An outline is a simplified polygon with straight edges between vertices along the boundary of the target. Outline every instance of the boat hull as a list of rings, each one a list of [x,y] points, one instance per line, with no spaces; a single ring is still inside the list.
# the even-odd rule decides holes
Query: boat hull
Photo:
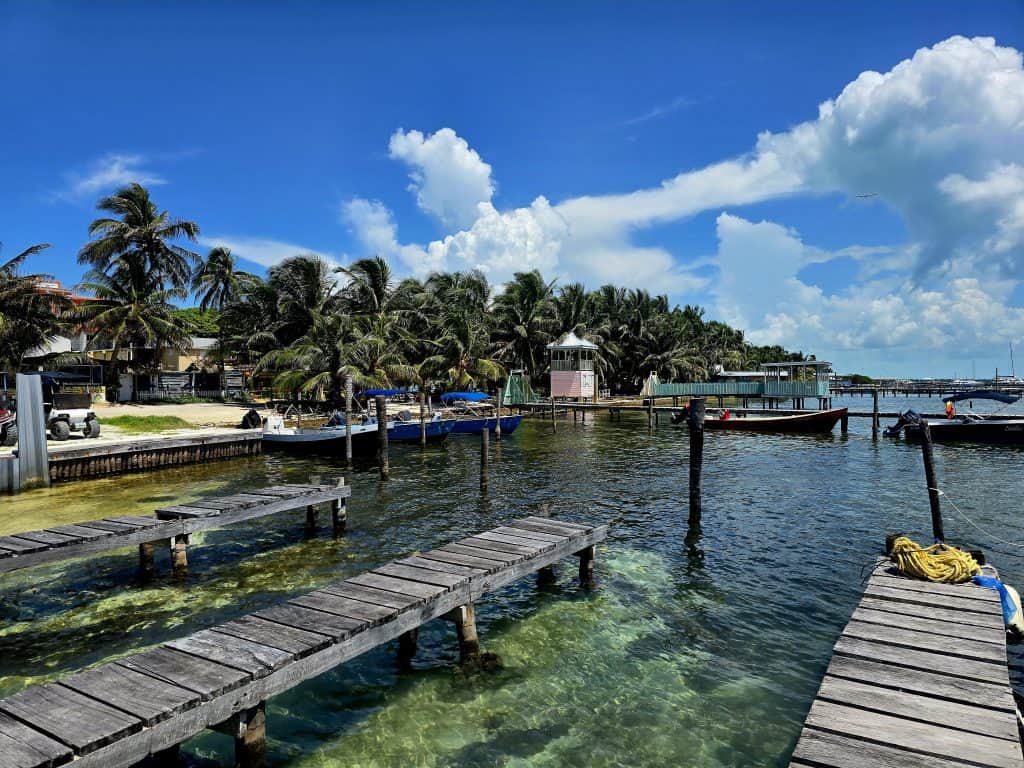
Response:
[[[389,442],[420,442],[420,422],[418,421],[398,422],[392,423],[388,430],[388,436]],[[428,442],[437,442],[445,439],[453,430],[456,421],[449,419],[426,421],[426,438]]]
[[[754,432],[826,433],[831,432],[839,420],[848,413],[846,407],[806,414],[779,416],[751,417],[733,417],[725,420],[715,417],[706,417],[704,424],[705,430],[722,430]]]
[[[269,432],[263,434],[263,450],[268,451],[277,451],[305,455],[345,455],[346,433],[344,427],[304,431],[298,434],[280,434]],[[353,455],[369,455],[375,451],[377,440],[376,429],[353,431],[352,440]]]
[[[492,433],[496,431],[496,420],[493,416],[489,418],[462,418],[456,419],[452,434],[480,434],[486,426]],[[510,434],[518,427],[522,420],[522,415],[501,416],[501,428],[503,434]]]
[[[958,420],[938,421],[929,421],[929,428],[933,442],[946,443],[955,443],[959,442],[1000,445],[1024,445],[1024,419],[989,419],[987,420],[963,422]],[[915,425],[906,425],[903,430],[910,439],[920,439],[920,428]]]

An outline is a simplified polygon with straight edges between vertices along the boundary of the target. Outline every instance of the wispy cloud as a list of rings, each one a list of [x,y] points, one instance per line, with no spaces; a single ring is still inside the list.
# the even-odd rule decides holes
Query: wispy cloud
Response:
[[[274,266],[286,258],[301,254],[313,254],[321,257],[333,265],[337,264],[334,256],[297,244],[265,238],[226,235],[222,236],[200,237],[197,242],[207,248],[228,247],[234,256],[267,267]]]
[[[683,96],[679,96],[670,102],[657,106],[646,112],[623,122],[622,125],[629,126],[640,124],[658,118],[676,111],[680,109],[694,105],[696,101],[690,98]]]
[[[75,171],[65,174],[65,186],[53,194],[53,200],[78,201],[100,194],[113,191],[117,188],[133,182],[150,186],[162,185],[167,183],[166,179],[145,167],[150,159],[140,154],[109,153],[94,161],[84,173]]]

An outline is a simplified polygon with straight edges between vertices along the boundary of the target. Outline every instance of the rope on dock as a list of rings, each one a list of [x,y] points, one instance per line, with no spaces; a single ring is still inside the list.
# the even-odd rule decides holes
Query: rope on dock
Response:
[[[980,567],[972,555],[959,549],[940,543],[924,548],[905,536],[900,536],[893,542],[891,556],[900,572],[911,577],[938,583],[962,583],[981,573]]]

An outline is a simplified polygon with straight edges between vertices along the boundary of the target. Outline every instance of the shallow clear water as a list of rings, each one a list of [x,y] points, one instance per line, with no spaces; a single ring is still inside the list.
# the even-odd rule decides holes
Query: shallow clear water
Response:
[[[204,533],[190,546],[190,575],[183,585],[163,575],[146,585],[137,581],[134,549],[5,575],[0,612],[0,696],[246,613],[392,559],[544,509],[561,518],[612,521],[611,537],[598,553],[596,591],[579,591],[568,562],[555,585],[540,590],[529,578],[486,597],[477,610],[484,648],[502,655],[502,671],[467,678],[455,671],[455,635],[444,621],[425,626],[412,670],[398,671],[392,647],[378,649],[272,700],[267,708],[271,764],[306,768],[336,766],[785,766],[837,636],[857,601],[864,570],[889,532],[903,531],[926,543],[931,532],[919,447],[909,442],[871,439],[868,419],[852,419],[848,436],[776,436],[709,433],[706,440],[704,526],[699,540],[686,544],[688,433],[664,423],[649,436],[643,416],[620,422],[560,420],[554,436],[547,421],[527,419],[514,435],[493,446],[490,492],[483,498],[478,489],[478,440],[466,435],[421,453],[415,447],[392,450],[392,481],[380,485],[374,467],[357,467],[351,480],[350,531],[344,539],[304,538],[300,511]],[[342,462],[267,456],[61,486],[0,499],[0,533],[110,515],[139,513],[206,494],[344,473]],[[942,446],[936,448],[940,483],[960,510],[985,531],[1014,542],[1023,539],[1016,502],[1024,488],[1019,450]],[[993,541],[945,503],[947,538],[984,548],[1008,582],[1024,585],[1024,551]],[[207,733],[185,744],[190,763],[201,766],[231,765],[232,746],[228,737]],[[938,399],[882,400],[881,409],[940,410]],[[842,401],[857,410],[871,410],[869,397]]]

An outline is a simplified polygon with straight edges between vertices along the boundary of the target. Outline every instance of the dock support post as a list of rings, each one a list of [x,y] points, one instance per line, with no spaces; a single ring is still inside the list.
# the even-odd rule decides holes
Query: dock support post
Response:
[[[418,644],[418,628],[414,628],[405,632],[399,636],[398,641],[397,659],[400,667],[408,667],[416,653]]]
[[[556,433],[555,412],[555,399],[553,393],[551,396],[551,414],[550,412],[551,419],[551,423],[552,433]]]
[[[345,409],[346,436],[345,443],[345,448],[346,464],[350,469],[352,466],[352,429],[351,425],[352,397],[353,388],[351,376],[346,376]]]
[[[317,523],[317,511],[315,505],[307,505],[306,512],[305,533],[308,535],[313,535],[316,533]]]
[[[484,427],[481,432],[480,453],[480,488],[482,492],[486,492],[488,488],[489,476],[489,430],[485,422]]]
[[[553,565],[551,565],[538,569],[536,580],[539,587],[547,586],[555,583],[557,579],[555,569]]]
[[[244,711],[235,716],[234,728],[235,754],[235,765],[239,768],[266,768],[266,723],[265,702],[261,702],[256,706]]]
[[[152,758],[152,765],[156,768],[173,768],[179,765],[180,759],[180,745],[174,745],[153,753]]]
[[[380,480],[388,480],[390,476],[389,458],[388,451],[388,428],[387,421],[386,404],[384,396],[376,396],[375,400],[377,424],[377,434],[378,441],[377,457],[379,466]]]
[[[343,498],[336,499],[331,502],[332,522],[333,533],[336,535],[345,533],[347,523],[347,500]],[[344,477],[338,479],[337,484],[339,488],[344,486]]]
[[[648,400],[648,426],[649,432],[653,431],[654,421],[654,398],[652,393]]]
[[[427,443],[426,417],[425,414],[425,404],[426,392],[421,388],[419,394],[419,410],[420,432],[420,448],[425,450]]]
[[[471,602],[453,609],[446,617],[454,622],[458,639],[460,655],[460,662],[464,664],[478,662],[480,658],[480,647],[475,620],[475,609]]]
[[[500,442],[502,438],[502,429],[501,422],[504,394],[504,390],[499,384],[497,398],[496,418],[495,435],[496,441]]]
[[[879,410],[879,397],[878,390],[874,389],[872,392],[873,403],[872,420],[872,437],[877,439],[880,425]]]
[[[155,565],[154,560],[155,542],[144,542],[139,544],[139,552],[140,562],[139,566],[140,574],[145,578],[151,578],[155,573]]]
[[[938,542],[944,541],[944,531],[940,505],[938,485],[934,465],[932,438],[929,425],[927,420],[922,420],[920,430],[922,451],[932,520],[933,534],[934,539]]]
[[[848,414],[844,414],[841,418],[841,434],[848,434],[848,423],[849,419]]]
[[[689,403],[688,416],[688,423],[690,439],[689,474],[689,525],[693,527],[700,526],[702,514],[702,467],[704,440],[705,398],[692,398]]]
[[[579,579],[581,586],[589,587],[593,585],[593,569],[596,552],[596,547],[592,545],[577,553],[579,559]]]
[[[170,540],[170,545],[172,565],[172,574],[177,577],[185,576],[188,570],[187,549],[189,538],[188,534],[179,534]]]

